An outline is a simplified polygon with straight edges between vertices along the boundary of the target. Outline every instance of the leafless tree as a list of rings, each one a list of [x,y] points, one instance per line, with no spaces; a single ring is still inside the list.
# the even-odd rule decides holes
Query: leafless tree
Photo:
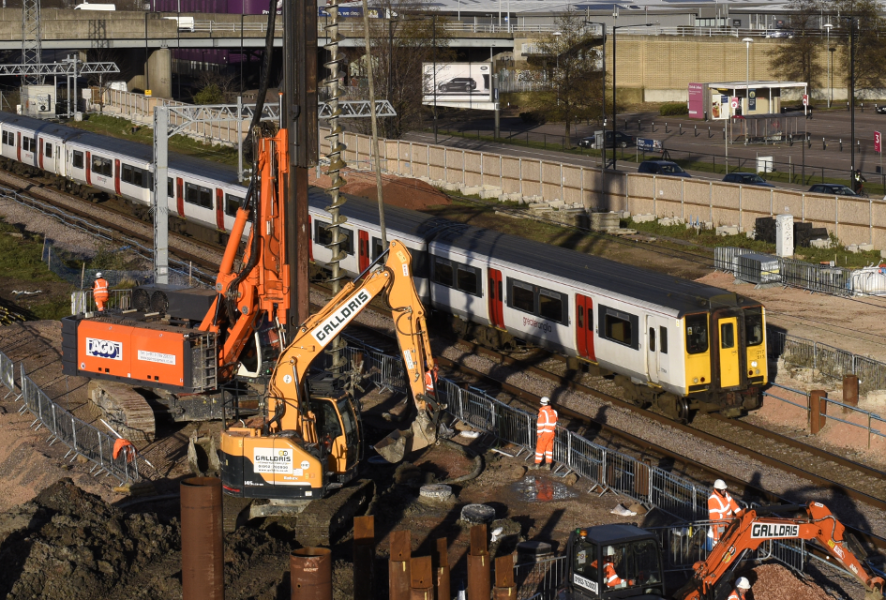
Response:
[[[850,87],[850,63],[851,57],[850,38],[854,41],[855,73],[855,92],[875,90],[886,86],[886,40],[881,31],[884,25],[884,20],[880,15],[877,0],[837,0],[831,10],[837,10],[838,17],[832,21],[837,27],[831,31],[831,40],[837,39],[842,48],[841,57],[842,68],[847,87]]]
[[[810,96],[814,89],[819,87],[819,83],[823,73],[822,63],[817,59],[823,51],[827,51],[823,42],[825,38],[821,35],[821,13],[824,6],[820,0],[792,0],[788,6],[791,11],[789,26],[792,37],[782,40],[766,53],[770,60],[771,68],[785,80],[806,82]]]

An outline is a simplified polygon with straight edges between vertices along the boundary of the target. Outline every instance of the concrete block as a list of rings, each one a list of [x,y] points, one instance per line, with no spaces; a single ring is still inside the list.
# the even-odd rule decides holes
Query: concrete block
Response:
[[[662,226],[667,227],[674,226],[675,224],[674,219],[666,217],[658,219],[658,224]]]
[[[873,251],[874,249],[873,245],[869,243],[858,244],[858,249],[860,252],[864,252]]]
[[[880,252],[881,258],[882,258],[886,259],[886,250],[881,250]]]
[[[463,186],[462,193],[466,195],[475,195],[480,193],[482,189],[480,186]]]
[[[846,250],[851,253],[859,253],[859,248],[857,244],[853,244],[846,247]]]
[[[832,243],[830,239],[816,239],[814,240],[810,240],[810,245],[815,248],[824,249],[828,249],[832,247]]]
[[[632,220],[636,223],[643,223],[655,221],[655,215],[651,214],[646,214],[642,215],[635,215]]]
[[[631,215],[630,211],[628,211],[624,210],[626,211],[621,211],[620,216],[621,219],[628,219],[632,216]]]
[[[552,208],[559,209],[565,208],[565,202],[559,199],[556,199],[552,200],[548,203]]]
[[[746,232],[746,237],[749,239],[755,239],[756,237],[755,230],[752,229],[752,230]]]
[[[713,222],[711,221],[707,221],[702,223],[702,229],[706,229],[709,230],[714,228]]]
[[[611,231],[620,227],[620,222],[619,213],[611,212],[607,213],[590,213],[590,227],[592,231]]]
[[[683,225],[685,222],[683,218],[679,217],[673,217],[674,224],[677,225]]]
[[[738,235],[739,231],[737,226],[720,226],[716,228],[716,234],[723,237],[731,235]]]

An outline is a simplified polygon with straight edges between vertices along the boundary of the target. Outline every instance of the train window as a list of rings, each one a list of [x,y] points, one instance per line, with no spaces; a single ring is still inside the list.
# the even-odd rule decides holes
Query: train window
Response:
[[[44,149],[45,147],[44,153],[46,157],[51,158],[53,157],[53,144],[49,143],[46,143]]]
[[[764,338],[763,319],[762,308],[758,308],[745,309],[745,320],[746,340],[747,346],[755,346],[761,344]]]
[[[429,263],[427,251],[414,250],[416,251],[412,251],[412,272],[414,277],[425,278],[429,277]]]
[[[655,352],[655,348],[656,334],[654,327],[649,327],[649,349],[651,352]]]
[[[665,327],[661,326],[659,328],[659,345],[661,354],[668,354],[668,336],[667,338],[668,331]]]
[[[315,223],[315,243],[324,246],[330,246],[332,243],[332,234],[330,224],[317,220]],[[348,255],[353,255],[354,251],[353,242],[350,231],[344,228],[340,228],[340,241],[341,247],[345,250]]]
[[[604,314],[604,334],[606,338],[619,343],[631,346],[633,338],[633,329],[630,320],[624,319],[612,314]]]
[[[735,347],[735,342],[734,327],[732,323],[723,323],[721,326],[721,348],[726,349]]]
[[[372,237],[372,243],[371,260],[375,260],[381,255],[383,251],[382,246],[381,239],[377,237]]]
[[[121,170],[121,181],[142,188],[149,188],[150,176],[149,172],[147,170],[138,168],[123,164]]]
[[[480,269],[473,267],[462,265],[458,265],[457,270],[457,289],[473,295],[482,296],[480,281],[481,274]]]
[[[453,268],[449,260],[439,258],[435,258],[434,269],[434,282],[449,287],[453,287]]]
[[[24,151],[33,152],[36,148],[36,146],[34,138],[26,137],[22,137],[22,148]]]
[[[686,346],[688,354],[697,354],[706,352],[708,348],[707,314],[698,314],[696,315],[690,315],[685,318],[686,328]]]
[[[9,132],[5,131],[0,132],[0,140],[2,140],[2,144],[7,145],[11,145],[11,144],[8,140],[8,138]]]
[[[538,296],[538,302],[539,316],[545,318],[553,320],[560,323],[565,323],[564,317],[566,304],[565,295],[557,292],[540,288]]]
[[[108,177],[113,177],[113,164],[111,160],[100,156],[93,155],[91,161],[91,172]]]
[[[243,199],[237,196],[230,194],[225,194],[225,202],[224,211],[227,216],[235,216]]]
[[[580,306],[578,308],[578,327],[580,328],[584,328],[584,307]]]
[[[72,168],[83,169],[84,167],[84,152],[74,150],[72,153]]]
[[[535,315],[535,294],[534,287],[528,284],[518,281],[509,279],[510,290],[508,296],[508,305],[515,308]]]
[[[213,208],[212,189],[200,186],[190,183],[186,183],[185,188],[184,201],[204,208],[211,209]]]

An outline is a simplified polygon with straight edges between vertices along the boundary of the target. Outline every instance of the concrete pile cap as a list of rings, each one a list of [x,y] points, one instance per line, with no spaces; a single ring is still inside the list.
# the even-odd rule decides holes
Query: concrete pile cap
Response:
[[[460,519],[465,523],[481,525],[491,523],[495,518],[495,509],[487,505],[481,504],[468,504],[462,508]]]

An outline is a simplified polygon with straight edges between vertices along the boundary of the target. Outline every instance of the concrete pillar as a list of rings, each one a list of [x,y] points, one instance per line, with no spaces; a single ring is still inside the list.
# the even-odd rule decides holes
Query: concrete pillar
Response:
[[[845,375],[843,379],[843,404],[855,407],[858,407],[859,393],[859,385],[858,376],[849,374],[851,375]],[[852,412],[847,408],[843,408],[843,413]]]
[[[812,390],[809,395],[810,423],[810,433],[814,435],[818,433],[826,425],[827,403],[827,392],[823,390]]]
[[[172,56],[170,48],[159,48],[150,53],[146,67],[147,77],[147,81],[146,85],[149,85],[153,97],[172,98]]]

